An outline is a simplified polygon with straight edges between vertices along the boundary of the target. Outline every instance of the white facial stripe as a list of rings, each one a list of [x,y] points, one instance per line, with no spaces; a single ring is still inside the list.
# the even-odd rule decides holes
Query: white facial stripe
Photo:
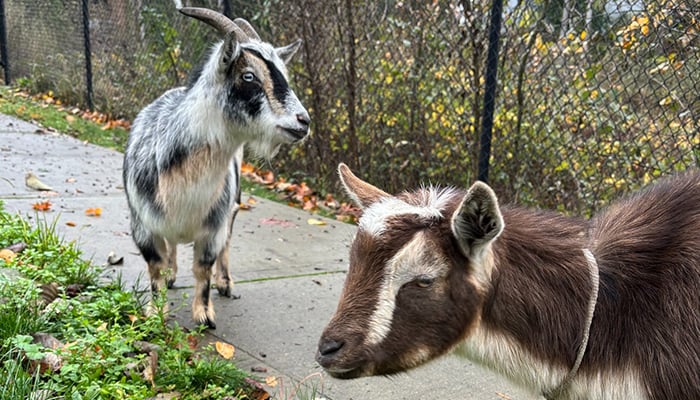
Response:
[[[396,297],[400,288],[420,275],[426,275],[436,278],[442,274],[446,267],[446,263],[440,259],[438,255],[433,252],[426,256],[426,252],[430,252],[430,248],[424,233],[419,232],[387,262],[386,270],[379,294],[378,302],[369,322],[369,330],[366,340],[367,345],[376,345],[385,339],[390,330],[396,303]]]
[[[386,220],[391,217],[399,215],[410,214],[428,218],[443,218],[443,210],[447,202],[457,191],[455,188],[447,188],[440,190],[433,187],[429,187],[418,191],[416,199],[419,205],[413,205],[395,197],[384,198],[365,209],[362,217],[359,222],[359,228],[371,234],[377,236],[381,235],[386,229]]]

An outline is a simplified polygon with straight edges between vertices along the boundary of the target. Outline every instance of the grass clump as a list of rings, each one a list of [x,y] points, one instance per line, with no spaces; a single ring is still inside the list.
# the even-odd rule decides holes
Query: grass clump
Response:
[[[45,127],[73,136],[81,140],[112,149],[123,151],[128,138],[128,130],[121,126],[110,124],[105,115],[74,109],[69,109],[60,104],[59,100],[54,100],[51,93],[32,97],[20,89],[15,89],[0,85],[0,113],[11,115],[23,120],[40,124]]]
[[[147,317],[143,314],[144,302],[140,294],[123,290],[120,282],[99,285],[100,270],[80,258],[80,251],[72,244],[65,244],[57,236],[53,224],[41,222],[34,228],[20,217],[8,214],[0,204],[0,249],[22,242],[27,246],[20,251],[0,258],[0,399],[26,399],[31,398],[54,399],[148,399],[160,394],[175,399],[248,399],[253,391],[246,382],[248,375],[217,355],[212,348],[198,346],[201,332],[189,332],[173,322],[167,322],[163,311]],[[155,304],[161,311],[165,304]]]

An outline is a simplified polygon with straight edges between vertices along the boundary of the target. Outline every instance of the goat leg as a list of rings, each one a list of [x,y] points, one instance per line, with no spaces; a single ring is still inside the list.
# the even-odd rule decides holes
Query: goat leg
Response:
[[[216,329],[214,308],[210,295],[210,291],[212,268],[216,260],[216,256],[222,250],[218,249],[214,250],[213,247],[218,241],[211,238],[212,240],[195,242],[194,251],[195,256],[193,264],[193,274],[195,278],[195,282],[194,295],[192,303],[192,317],[195,322],[211,329]]]
[[[178,267],[177,264],[177,243],[170,243],[166,241],[168,258],[168,269],[166,277],[166,285],[168,289],[174,288],[173,287],[176,279]]]

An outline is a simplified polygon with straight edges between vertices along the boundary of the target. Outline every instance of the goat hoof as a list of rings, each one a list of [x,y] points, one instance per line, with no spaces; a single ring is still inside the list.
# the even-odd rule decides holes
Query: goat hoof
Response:
[[[202,327],[205,329],[209,329],[213,330],[216,329],[216,324],[213,319],[212,319],[208,317],[203,318],[205,319],[199,320],[195,320],[195,324],[196,323],[198,327]]]
[[[166,285],[168,289],[172,289],[174,287],[175,279],[167,279],[166,281]]]
[[[222,287],[217,286],[217,288],[219,295],[227,297],[232,297],[232,291],[231,287],[227,285],[228,286]]]

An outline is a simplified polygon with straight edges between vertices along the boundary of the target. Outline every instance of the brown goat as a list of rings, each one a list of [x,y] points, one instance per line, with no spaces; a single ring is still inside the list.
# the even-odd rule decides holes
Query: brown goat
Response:
[[[551,399],[700,399],[700,172],[688,172],[666,179],[618,202],[589,221],[546,211],[499,205],[492,189],[478,181],[469,190],[427,188],[392,196],[354,176],[347,166],[340,164],[339,173],[348,192],[364,210],[350,253],[350,266],[337,310],[319,341],[317,361],[333,377],[345,379],[399,373],[452,351],[502,374],[530,390]]]

